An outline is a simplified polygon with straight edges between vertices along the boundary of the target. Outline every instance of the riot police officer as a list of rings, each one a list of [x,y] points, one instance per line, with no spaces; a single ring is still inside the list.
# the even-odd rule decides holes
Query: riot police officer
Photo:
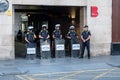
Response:
[[[39,34],[39,38],[44,40],[45,41],[50,37],[47,29],[47,25],[42,25],[42,29]]]
[[[68,55],[72,56],[72,44],[76,43],[77,41],[77,35],[75,31],[75,27],[74,26],[70,26],[69,29],[69,33],[68,31],[67,37],[69,40],[68,39],[69,43],[68,41],[69,45],[68,43],[69,47],[69,52],[70,54]]]
[[[53,32],[53,39],[61,39],[62,38],[62,34],[60,28],[60,24],[56,24],[55,26],[55,30]]]
[[[70,39],[75,40],[77,37],[75,30],[75,27],[74,26],[70,26],[69,29],[69,33],[68,31],[67,38]]]
[[[25,33],[25,41],[28,43],[26,44],[34,43],[34,41],[36,37],[35,33],[33,31],[33,26],[30,26],[29,28],[28,26],[29,32],[28,31],[26,35]]]
[[[86,24],[83,28],[82,35],[81,33],[82,45],[82,49],[81,58],[85,57],[84,56],[84,52],[86,46],[87,47],[88,57],[89,60],[90,58],[90,40],[91,34],[89,30],[88,31],[88,26]]]

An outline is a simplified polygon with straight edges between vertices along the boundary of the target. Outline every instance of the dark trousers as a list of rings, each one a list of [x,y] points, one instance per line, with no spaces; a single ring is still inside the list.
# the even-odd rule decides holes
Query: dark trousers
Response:
[[[83,58],[84,54],[85,48],[87,48],[88,58],[90,58],[90,41],[86,41],[88,42],[82,42],[82,47],[81,58]]]

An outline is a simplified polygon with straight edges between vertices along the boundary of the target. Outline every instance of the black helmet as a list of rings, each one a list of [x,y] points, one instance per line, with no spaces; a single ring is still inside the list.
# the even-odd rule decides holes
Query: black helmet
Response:
[[[74,30],[76,28],[74,26],[70,26],[69,28],[70,30]]]

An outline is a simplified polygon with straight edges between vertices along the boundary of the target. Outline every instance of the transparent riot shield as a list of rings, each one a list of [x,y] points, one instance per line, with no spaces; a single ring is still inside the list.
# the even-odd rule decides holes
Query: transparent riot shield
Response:
[[[27,42],[26,47],[27,48],[26,51],[27,52],[26,57],[28,59],[35,59],[36,57],[36,45],[37,44],[33,43],[28,44]]]
[[[73,58],[79,57],[80,51],[80,45],[77,40],[78,39],[71,39],[71,57],[75,57]]]
[[[43,39],[40,39],[40,47],[41,59],[47,59],[51,58],[51,53],[50,44],[50,40],[48,39],[44,41]]]
[[[55,50],[55,57],[58,58],[64,58],[65,56],[65,44],[64,46],[65,40],[63,39],[56,39],[54,40]]]

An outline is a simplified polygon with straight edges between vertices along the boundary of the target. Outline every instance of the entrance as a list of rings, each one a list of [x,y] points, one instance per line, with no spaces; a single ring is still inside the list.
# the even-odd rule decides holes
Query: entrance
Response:
[[[48,25],[48,30],[51,38],[50,38],[52,41],[52,33],[54,29],[56,23],[57,24],[61,24],[61,27],[63,38],[66,39],[67,32],[69,31],[69,26],[74,25],[76,30],[77,34],[79,37],[80,39],[80,35],[82,28],[81,30],[82,26],[86,23],[86,7],[84,7],[80,6],[82,7],[77,6],[79,7],[69,6],[34,6],[30,5],[32,6],[24,5],[25,6],[21,5],[14,5],[14,12],[15,30],[14,28],[15,32],[14,31],[15,35],[15,56],[18,57],[25,57],[25,45],[24,36],[28,29],[28,26],[32,26],[34,27],[34,31],[38,38],[38,36],[41,29],[41,26],[44,24]],[[18,39],[17,34],[19,30],[21,31],[22,35],[21,40]],[[37,48],[37,54],[39,54],[39,43],[38,44],[37,42],[39,42],[39,38],[38,40],[37,38],[38,41],[35,42],[37,43],[38,47]],[[66,50],[67,52],[67,47]]]

